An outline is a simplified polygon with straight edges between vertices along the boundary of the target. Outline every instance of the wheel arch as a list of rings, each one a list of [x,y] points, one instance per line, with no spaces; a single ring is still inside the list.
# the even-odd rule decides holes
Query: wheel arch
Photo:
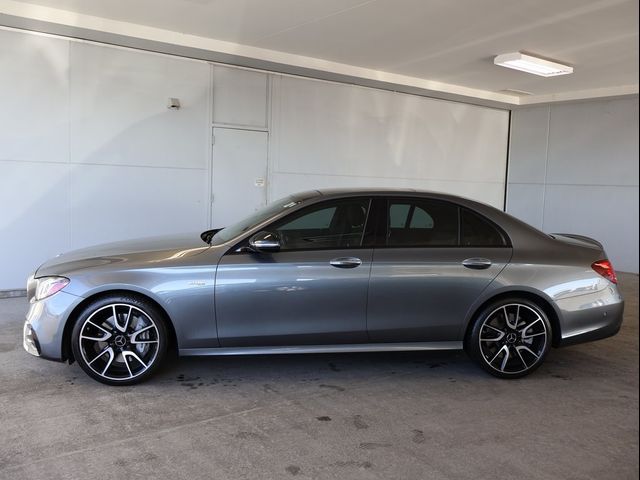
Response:
[[[547,316],[551,325],[552,335],[552,346],[556,346],[560,343],[561,336],[560,317],[558,312],[551,300],[541,293],[525,289],[510,289],[497,292],[482,300],[480,304],[469,309],[471,313],[467,316],[463,340],[466,350],[467,343],[475,321],[480,313],[490,304],[506,298],[520,298],[531,301],[540,307]]]
[[[111,289],[101,290],[90,295],[76,305],[69,315],[64,326],[62,341],[62,360],[71,363],[75,361],[71,347],[71,335],[77,319],[86,306],[95,300],[114,295],[126,295],[142,299],[154,305],[162,315],[168,334],[168,352],[178,353],[178,344],[176,331],[172,321],[165,308],[155,299],[151,296],[140,291],[123,288],[116,288]]]

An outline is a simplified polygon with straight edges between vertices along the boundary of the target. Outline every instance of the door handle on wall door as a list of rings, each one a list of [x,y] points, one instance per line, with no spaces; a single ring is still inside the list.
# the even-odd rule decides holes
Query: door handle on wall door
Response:
[[[462,261],[462,265],[467,268],[474,269],[485,269],[489,268],[492,264],[491,260],[484,258],[469,258]]]
[[[361,259],[354,257],[337,257],[339,258],[331,259],[329,263],[333,266],[337,268],[353,268],[357,267],[362,264]]]

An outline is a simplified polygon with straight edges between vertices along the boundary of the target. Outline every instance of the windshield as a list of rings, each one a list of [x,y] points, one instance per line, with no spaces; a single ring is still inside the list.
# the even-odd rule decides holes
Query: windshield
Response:
[[[302,200],[288,196],[262,207],[253,214],[234,224],[220,230],[211,238],[210,245],[218,245],[226,242],[248,231],[272,217],[283,211],[291,208],[301,203]]]

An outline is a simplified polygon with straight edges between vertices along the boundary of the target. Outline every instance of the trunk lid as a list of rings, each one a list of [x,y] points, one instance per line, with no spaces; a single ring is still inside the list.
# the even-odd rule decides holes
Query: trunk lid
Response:
[[[564,243],[590,248],[601,251],[604,251],[603,245],[599,242],[593,238],[581,235],[564,233],[553,233],[549,235],[555,239]]]

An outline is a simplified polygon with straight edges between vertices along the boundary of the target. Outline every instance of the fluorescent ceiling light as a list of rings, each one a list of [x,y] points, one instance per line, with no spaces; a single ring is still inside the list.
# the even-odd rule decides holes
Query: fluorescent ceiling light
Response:
[[[494,64],[509,68],[518,70],[537,75],[547,77],[570,74],[573,73],[573,67],[553,62],[517,52],[513,53],[509,53],[496,56],[494,60]]]

